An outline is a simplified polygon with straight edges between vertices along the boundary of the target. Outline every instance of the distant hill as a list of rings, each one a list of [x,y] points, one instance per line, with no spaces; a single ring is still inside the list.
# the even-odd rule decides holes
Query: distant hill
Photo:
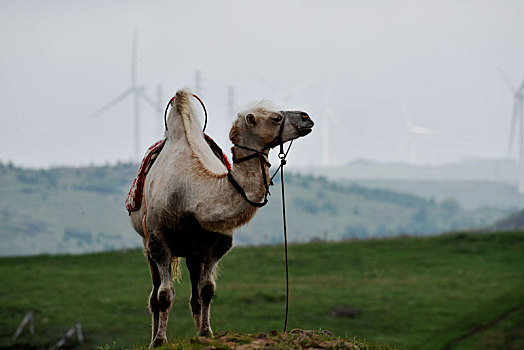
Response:
[[[130,225],[123,201],[139,166],[129,163],[121,163],[113,166],[74,168],[54,168],[47,170],[24,169],[10,165],[0,164],[0,217],[2,221],[0,228],[0,255],[13,255],[47,253],[76,253],[134,247],[141,246],[141,241]],[[292,242],[380,237],[403,234],[422,235],[487,226],[510,213],[506,210],[492,209],[464,210],[457,201],[450,197],[438,200],[377,188],[335,183],[324,178],[288,173],[286,175],[287,204],[289,237]],[[235,244],[271,244],[281,242],[282,229],[280,199],[280,191],[274,187],[269,204],[260,210],[253,220],[235,233]]]
[[[320,167],[316,166],[311,167],[297,168],[298,171],[319,176],[324,176],[330,179],[371,180],[416,180],[451,181],[489,181],[516,184],[518,180],[518,163],[513,159],[505,159],[492,158],[484,159],[467,159],[460,162],[435,165],[400,163],[386,163],[367,160],[360,160],[351,162],[343,166]]]
[[[524,208],[524,195],[518,193],[517,186],[518,164],[513,159],[470,159],[461,162],[437,165],[430,165],[399,163],[384,163],[362,160],[349,163],[343,166],[319,167],[304,167],[294,169],[299,173],[325,177],[330,180],[346,184],[354,184],[366,187],[377,187],[416,195],[441,201],[449,197],[455,198],[462,207],[469,209],[477,209],[485,207],[497,207],[516,211]]]
[[[494,223],[494,224],[488,228],[493,231],[518,231],[524,229],[524,210],[513,214]]]
[[[341,183],[357,185],[367,187],[388,189],[396,192],[407,193],[427,198],[433,198],[439,202],[451,197],[455,199],[464,209],[478,209],[488,207],[502,208],[514,211],[524,208],[524,196],[518,193],[516,184],[511,184],[502,182],[488,181],[456,181],[448,180],[444,181],[436,180],[393,180],[351,180],[341,181]]]

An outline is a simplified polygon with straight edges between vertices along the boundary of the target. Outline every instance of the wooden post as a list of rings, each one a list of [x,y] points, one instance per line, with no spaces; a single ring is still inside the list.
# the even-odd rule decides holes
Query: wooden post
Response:
[[[16,330],[12,338],[14,340],[16,340],[20,335],[23,330],[28,323],[29,323],[29,330],[31,335],[35,335],[34,322],[34,318],[33,313],[32,311],[28,311]]]

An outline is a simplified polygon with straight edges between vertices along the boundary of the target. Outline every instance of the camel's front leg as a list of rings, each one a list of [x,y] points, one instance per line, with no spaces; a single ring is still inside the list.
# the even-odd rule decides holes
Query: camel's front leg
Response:
[[[151,346],[158,346],[167,343],[167,329],[169,313],[171,309],[175,296],[175,292],[172,283],[172,275],[171,264],[172,256],[169,247],[160,235],[155,232],[150,235],[148,243],[148,253],[152,260],[155,262],[158,269],[160,280],[160,285],[157,294],[158,318],[158,327],[156,334],[152,340]]]
[[[219,260],[212,260],[208,256],[205,262],[203,274],[198,285],[199,292],[200,296],[201,306],[201,314],[200,318],[201,322],[200,327],[198,331],[198,336],[212,336],[213,334],[210,325],[210,304],[215,292],[215,286],[216,286],[214,277],[218,261]]]

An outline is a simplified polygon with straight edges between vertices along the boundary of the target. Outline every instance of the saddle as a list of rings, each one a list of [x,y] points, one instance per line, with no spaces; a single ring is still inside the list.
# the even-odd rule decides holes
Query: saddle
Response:
[[[142,201],[144,185],[146,176],[154,162],[157,158],[164,146],[166,141],[166,138],[160,140],[148,148],[147,152],[141,162],[137,175],[134,180],[125,202],[125,206],[129,214],[140,209]],[[205,140],[215,155],[226,167],[229,172],[231,169],[231,165],[226,155],[211,137],[204,133]]]

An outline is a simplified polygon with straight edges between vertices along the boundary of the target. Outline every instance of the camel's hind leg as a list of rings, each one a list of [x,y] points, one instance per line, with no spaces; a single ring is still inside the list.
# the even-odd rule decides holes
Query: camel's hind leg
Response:
[[[152,260],[149,254],[147,257],[150,269],[152,279],[153,287],[150,295],[149,302],[149,309],[152,315],[152,336],[151,341],[153,342],[158,331],[159,313],[159,309],[157,296],[159,287],[161,283],[160,276],[156,263]]]
[[[198,286],[201,304],[201,321],[200,328],[198,331],[198,336],[212,336],[212,331],[210,325],[210,304],[215,292],[215,275],[217,266],[219,261],[222,257],[232,246],[232,237],[220,234],[217,234],[215,243],[210,248],[208,254],[205,258],[204,263],[204,268]]]
[[[175,292],[172,283],[172,272],[171,265],[172,257],[170,249],[166,243],[156,231],[150,235],[148,243],[148,255],[157,266],[160,283],[156,296],[156,300],[158,311],[157,331],[152,340],[151,346],[158,346],[167,343],[167,327],[169,314],[175,297]],[[153,332],[155,328],[155,324],[153,324]]]

